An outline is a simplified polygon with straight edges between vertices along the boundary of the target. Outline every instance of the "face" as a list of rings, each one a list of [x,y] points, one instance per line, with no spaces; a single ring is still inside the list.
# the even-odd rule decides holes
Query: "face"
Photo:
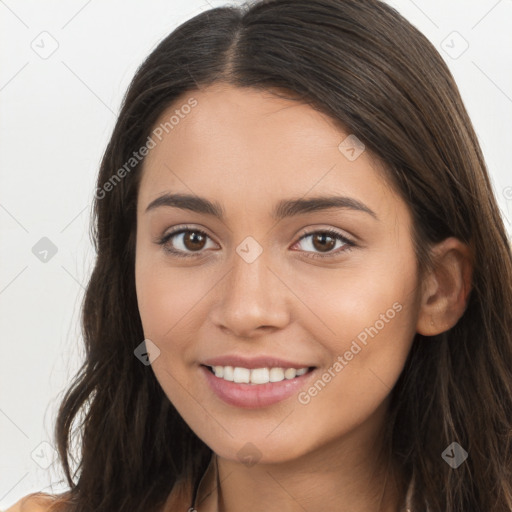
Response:
[[[401,372],[414,337],[418,311],[418,274],[411,233],[411,218],[406,205],[385,181],[383,171],[368,152],[348,141],[339,147],[349,134],[310,106],[260,91],[217,84],[203,90],[186,93],[160,117],[154,128],[176,116],[167,129],[155,131],[154,144],[144,162],[138,200],[136,256],[136,290],[144,334],[160,351],[151,366],[165,393],[195,433],[220,456],[234,460],[249,454],[265,462],[288,461],[363,432],[378,428],[388,404],[390,392]],[[190,200],[179,200],[175,195],[191,196]]]

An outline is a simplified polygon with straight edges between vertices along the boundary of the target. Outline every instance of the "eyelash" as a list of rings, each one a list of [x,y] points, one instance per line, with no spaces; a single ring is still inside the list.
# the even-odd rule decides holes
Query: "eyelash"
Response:
[[[316,259],[320,258],[320,259],[332,257],[341,253],[351,251],[356,245],[356,244],[335,230],[329,228],[303,233],[298,241],[298,242],[312,235],[319,234],[327,234],[331,237],[344,243],[345,244],[344,248],[340,248],[336,251],[323,254],[306,251],[309,257]],[[163,236],[155,242],[163,247],[164,251],[178,257],[191,258],[201,256],[201,252],[190,254],[183,253],[181,250],[178,250],[168,247],[167,244],[174,236],[188,232],[192,232],[200,234],[210,238],[204,231],[191,227],[183,226]]]

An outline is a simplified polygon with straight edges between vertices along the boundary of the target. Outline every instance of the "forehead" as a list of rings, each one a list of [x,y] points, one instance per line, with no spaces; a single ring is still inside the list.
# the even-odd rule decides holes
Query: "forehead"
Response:
[[[363,197],[374,204],[382,201],[384,189],[390,194],[379,163],[365,150],[354,160],[338,148],[351,134],[343,130],[338,123],[309,105],[277,96],[268,91],[236,87],[224,84],[215,84],[205,89],[190,91],[184,94],[164,111],[155,125],[156,130],[160,127],[160,138],[153,137],[155,144],[144,161],[139,199],[146,204],[163,192],[179,192],[213,197],[221,203],[243,198],[245,206],[256,206],[261,197],[273,197],[277,200],[284,197],[324,194],[342,194]]]

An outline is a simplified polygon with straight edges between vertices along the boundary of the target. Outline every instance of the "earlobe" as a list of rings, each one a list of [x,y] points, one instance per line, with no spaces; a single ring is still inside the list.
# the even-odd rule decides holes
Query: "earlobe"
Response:
[[[448,330],[456,324],[465,311],[471,288],[473,269],[473,256],[471,248],[460,240],[454,237],[450,237],[437,244],[432,250],[433,267],[425,277],[423,282],[416,330],[420,334],[427,336],[433,336]]]

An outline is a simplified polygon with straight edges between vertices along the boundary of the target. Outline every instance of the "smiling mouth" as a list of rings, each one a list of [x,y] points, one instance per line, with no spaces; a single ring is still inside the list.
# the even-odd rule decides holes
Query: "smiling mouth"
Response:
[[[315,367],[290,368],[274,367],[267,367],[251,369],[242,367],[224,366],[214,366],[202,365],[218,378],[228,382],[232,382],[241,384],[258,385],[281,382],[288,380],[292,380],[313,371]]]

